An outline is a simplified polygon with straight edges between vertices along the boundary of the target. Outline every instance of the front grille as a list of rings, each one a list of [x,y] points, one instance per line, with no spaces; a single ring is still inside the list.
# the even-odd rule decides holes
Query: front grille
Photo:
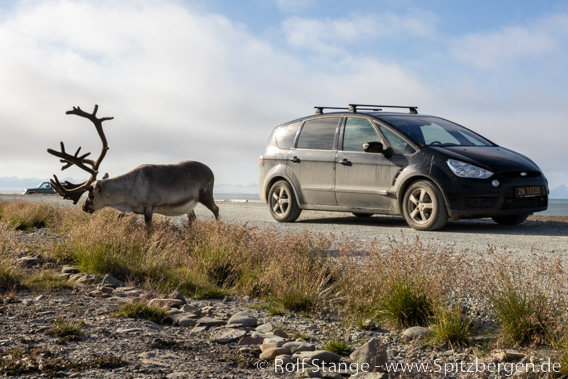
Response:
[[[523,198],[509,198],[505,199],[501,209],[510,209],[533,208],[541,208],[547,206],[547,196],[539,196],[541,197]]]

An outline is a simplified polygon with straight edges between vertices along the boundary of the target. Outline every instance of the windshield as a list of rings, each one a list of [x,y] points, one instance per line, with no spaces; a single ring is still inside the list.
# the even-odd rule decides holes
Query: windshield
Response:
[[[380,115],[381,119],[391,124],[420,144],[430,146],[494,146],[494,144],[477,134],[459,125],[437,117],[427,116],[387,115]]]

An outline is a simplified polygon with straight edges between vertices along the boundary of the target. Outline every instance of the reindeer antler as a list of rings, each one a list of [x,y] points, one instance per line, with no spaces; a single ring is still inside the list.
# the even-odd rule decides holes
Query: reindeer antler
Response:
[[[47,149],[48,153],[60,158],[60,162],[64,164],[61,170],[64,170],[74,165],[90,174],[89,179],[82,183],[76,184],[68,182],[61,183],[55,174],[54,179],[50,180],[53,188],[65,199],[73,200],[73,203],[76,204],[84,192],[88,191],[91,185],[96,179],[99,169],[100,164],[104,158],[109,147],[102,126],[102,121],[111,120],[115,117],[109,117],[97,118],[96,114],[98,110],[98,105],[95,105],[93,112],[90,114],[80,109],[80,107],[73,107],[73,110],[67,111],[66,114],[74,114],[91,120],[95,126],[102,143],[102,149],[100,155],[96,160],[86,159],[91,153],[79,155],[81,147],[78,148],[74,155],[68,154],[65,150],[64,143],[60,141],[61,151],[57,151],[52,149]]]

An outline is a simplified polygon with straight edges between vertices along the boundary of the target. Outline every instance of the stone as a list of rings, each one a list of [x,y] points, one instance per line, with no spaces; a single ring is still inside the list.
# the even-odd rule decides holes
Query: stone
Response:
[[[180,300],[182,305],[188,304],[185,298],[180,292],[176,291],[175,291],[168,295],[168,298],[175,299],[176,299]]]
[[[304,351],[294,354],[294,357],[298,359],[301,362],[306,362],[313,365],[317,366],[321,366],[325,361],[325,364],[331,363],[335,363],[339,362],[341,358],[338,354],[324,350],[317,350],[313,351]]]
[[[182,305],[182,304],[181,300],[177,299],[153,299],[148,302],[149,307],[150,306],[159,307],[163,308],[178,307]]]
[[[286,341],[282,340],[283,341],[273,342],[264,342],[259,346],[261,351],[263,352],[270,349],[278,347],[282,347]]]
[[[107,287],[111,287],[115,288],[120,287],[125,287],[126,285],[125,283],[117,279],[110,274],[106,274],[101,283],[101,286]]]
[[[301,340],[302,341],[295,341],[287,342],[281,346],[288,348],[291,352],[293,354],[298,352],[307,351],[315,351],[315,345],[309,343],[305,341]]]
[[[426,327],[416,326],[415,327],[411,327],[404,330],[402,337],[404,341],[421,340],[429,336],[431,333],[430,329]]]
[[[218,326],[225,325],[225,321],[216,319],[209,317],[205,316],[197,320],[196,326],[207,326],[205,327]]]
[[[254,337],[250,336],[243,336],[239,341],[237,344],[238,345],[258,345],[262,344],[263,340],[263,338]]]
[[[288,338],[288,334],[284,331],[279,329],[275,329],[273,332],[274,335],[280,337],[284,338]]]
[[[251,315],[250,314],[250,313],[246,311],[242,311],[235,314],[228,320],[228,325],[235,324],[241,325],[245,327],[256,327],[258,322],[256,318]]]
[[[386,349],[378,338],[371,338],[369,341],[351,353],[350,358],[352,361],[358,363],[360,368],[362,364],[366,363],[372,368],[377,367],[381,367],[383,371],[386,369],[387,357],[387,353]]]
[[[522,353],[517,350],[511,349],[506,349],[499,351],[496,355],[497,359],[502,362],[512,362],[519,361],[525,358],[525,354]]]
[[[266,324],[262,324],[256,327],[255,331],[261,334],[267,334],[271,332],[275,329],[274,325],[270,323],[264,323]]]
[[[213,340],[213,341],[217,343],[224,344],[234,341],[242,337],[246,334],[246,330],[232,328],[228,328],[218,332],[218,333],[214,335]]]
[[[64,274],[76,274],[80,272],[80,271],[77,267],[71,266],[63,266],[61,270],[61,273]]]
[[[290,355],[291,353],[289,349],[282,347],[276,347],[264,351],[260,354],[259,358],[262,360],[274,360],[277,356],[282,355]]]

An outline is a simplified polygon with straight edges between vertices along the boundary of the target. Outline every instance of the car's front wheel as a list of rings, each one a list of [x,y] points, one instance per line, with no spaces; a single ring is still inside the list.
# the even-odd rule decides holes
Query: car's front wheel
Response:
[[[529,214],[523,214],[519,215],[513,215],[495,216],[491,218],[497,223],[503,225],[518,225],[522,223],[527,219],[528,215]]]
[[[404,196],[402,206],[403,210],[403,214],[407,223],[414,229],[427,231],[434,230],[438,230],[442,228],[446,225],[448,218],[447,209],[442,195],[439,189],[432,183],[426,180],[422,180],[414,183],[408,188]]]
[[[280,222],[293,222],[299,217],[301,210],[296,202],[294,194],[290,185],[286,180],[280,180],[272,185],[268,195],[268,201],[271,214],[274,219]]]

